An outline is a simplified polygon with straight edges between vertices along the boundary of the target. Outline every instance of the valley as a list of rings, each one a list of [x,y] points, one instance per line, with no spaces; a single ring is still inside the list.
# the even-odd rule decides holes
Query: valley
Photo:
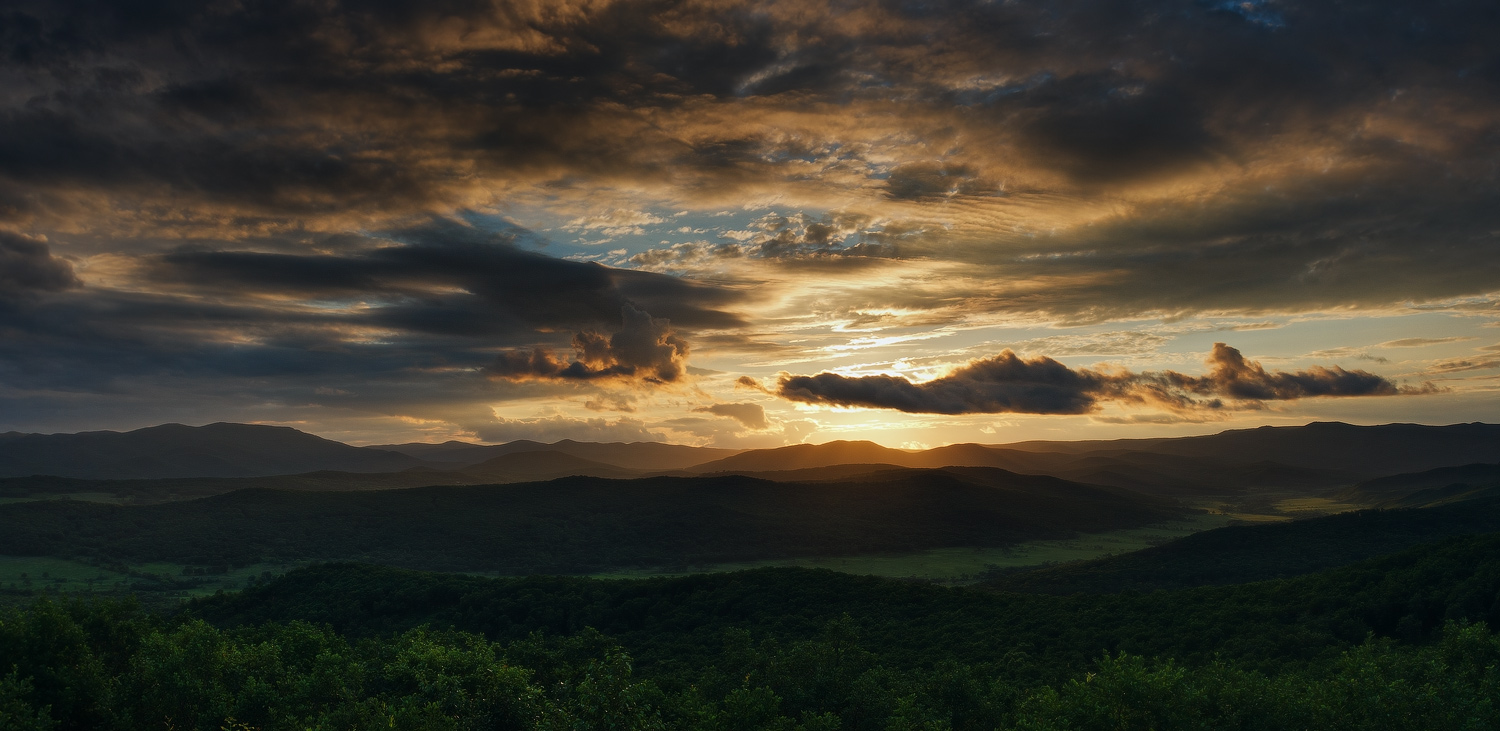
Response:
[[[274,704],[257,706],[243,683],[251,646],[281,648],[276,678],[304,677],[297,644],[311,641],[362,664],[358,678],[382,677],[396,667],[378,654],[420,647],[452,682],[477,683],[485,661],[516,669],[540,716],[574,717],[584,709],[640,708],[673,727],[723,729],[727,719],[760,718],[753,729],[862,728],[866,717],[892,729],[910,708],[961,729],[1026,727],[1058,693],[1084,704],[1079,677],[1138,687],[1155,682],[1177,710],[1194,694],[1234,694],[1233,714],[1317,725],[1360,716],[1364,706],[1334,697],[1355,667],[1378,683],[1361,696],[1416,707],[1393,689],[1410,687],[1441,700],[1423,713],[1482,719],[1489,672],[1463,669],[1500,652],[1490,631],[1500,602],[1500,428],[1477,425],[1418,429],[1315,424],[1299,429],[1140,443],[964,445],[908,452],[855,441],[725,453],[668,445],[566,443],[386,445],[367,463],[343,449],[276,431],[272,444],[300,441],[299,473],[230,475],[212,440],[118,469],[86,451],[107,438],[91,434],[76,461],[91,473],[0,477],[0,644],[67,729],[101,722],[61,688],[92,683],[100,703],[152,715],[142,703],[201,704],[195,690],[141,675],[148,667],[187,669],[192,642],[222,647],[223,670],[194,669],[240,710],[213,710],[211,717],[269,719],[273,707],[342,708],[288,687]],[[98,659],[60,674],[57,658],[25,639],[45,626],[72,627],[67,653]],[[1418,446],[1376,456],[1347,445],[1362,436],[1415,440]],[[166,701],[109,694],[139,683],[176,689]],[[1305,445],[1322,439],[1331,458],[1318,462]],[[419,462],[389,471],[390,455]],[[200,477],[170,473],[203,464]]]

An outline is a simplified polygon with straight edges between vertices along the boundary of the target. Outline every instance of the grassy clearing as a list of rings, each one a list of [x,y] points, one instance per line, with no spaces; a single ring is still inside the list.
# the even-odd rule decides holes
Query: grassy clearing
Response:
[[[1278,511],[1296,516],[1298,518],[1332,514],[1357,509],[1359,506],[1353,504],[1320,497],[1304,497],[1279,500],[1274,506]]]
[[[80,492],[78,493],[52,494],[41,494],[24,496],[0,497],[0,505],[13,503],[36,502],[50,500],[72,500],[121,505],[130,503],[131,499],[127,496],[101,492]]]
[[[79,562],[57,558],[0,556],[0,589],[7,592],[32,593],[47,590],[55,592],[123,591],[130,584],[130,576]]]
[[[1069,539],[1030,542],[1008,547],[966,547],[933,549],[909,554],[823,557],[731,563],[668,569],[636,569],[594,574],[599,578],[638,578],[654,576],[680,576],[695,573],[714,573],[775,566],[793,566],[829,569],[846,573],[898,578],[915,578],[953,585],[976,582],[987,572],[1012,568],[1039,566],[1120,554],[1159,544],[1194,533],[1227,525],[1235,519],[1231,515],[1206,513],[1167,523],[1148,527],[1082,535]]]
[[[1355,507],[1323,498],[1286,498],[1267,506],[1275,512],[1247,512],[1245,505],[1208,501],[1198,505],[1207,512],[1153,526],[1077,536],[1069,539],[1030,542],[1007,547],[955,547],[900,554],[822,557],[622,570],[593,574],[597,578],[636,578],[725,572],[773,566],[794,566],[829,569],[845,573],[926,580],[951,585],[973,583],[991,572],[1064,563],[1126,553],[1236,522],[1270,522],[1341,511]],[[308,562],[259,564],[237,568],[191,567],[174,563],[151,563],[109,568],[59,558],[0,556],[0,596],[28,597],[41,592],[137,594],[145,601],[165,603],[241,589],[252,581],[285,572]]]

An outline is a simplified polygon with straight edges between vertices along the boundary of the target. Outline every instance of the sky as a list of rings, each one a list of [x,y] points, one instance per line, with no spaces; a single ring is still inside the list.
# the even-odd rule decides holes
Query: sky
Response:
[[[741,448],[858,438],[909,449],[964,442],[1169,436],[1313,421],[1456,423],[1500,418],[1500,43],[1500,7],[1492,2],[1144,1],[1140,2],[601,0],[182,0],[11,2],[0,5],[0,431],[59,432],[225,421],[286,425],[360,445],[428,440],[659,441]]]

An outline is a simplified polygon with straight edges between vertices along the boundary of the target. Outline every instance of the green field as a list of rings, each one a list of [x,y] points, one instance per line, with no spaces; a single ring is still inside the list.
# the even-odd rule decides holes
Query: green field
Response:
[[[121,591],[127,588],[132,576],[65,559],[46,557],[24,557],[0,556],[0,591],[29,593],[49,590],[58,592]]]
[[[1009,547],[963,547],[934,549],[906,554],[810,558],[653,569],[637,569],[595,574],[598,578],[633,578],[724,572],[773,566],[794,566],[829,569],[852,574],[918,579],[951,585],[973,584],[989,573],[1005,569],[1049,565],[1124,553],[1231,523],[1233,515],[1204,513],[1181,520],[1140,528],[1081,535],[1070,539],[1027,542]],[[224,573],[199,574],[183,564],[158,562],[106,567],[61,558],[0,556],[0,595],[25,597],[44,592],[78,594],[136,594],[149,601],[173,601],[244,588],[250,580],[281,574],[302,564],[263,563],[239,568],[220,568]]]
[[[821,568],[852,574],[923,580],[948,585],[968,585],[1007,570],[1060,564],[1123,554],[1235,522],[1281,520],[1286,517],[1212,511],[1146,527],[1080,535],[1069,539],[1034,541],[1006,547],[949,547],[908,553],[806,558],[621,570],[594,574],[598,578],[636,578],[724,572],[778,566]],[[102,566],[62,558],[0,556],[0,596],[24,597],[43,592],[78,594],[136,594],[151,602],[171,601],[242,589],[252,580],[278,575],[305,563],[259,563],[243,567],[210,569],[165,562]],[[478,575],[497,575],[489,572],[472,572]]]
[[[823,557],[731,563],[663,569],[636,569],[593,574],[598,578],[636,578],[736,571],[757,568],[784,566],[829,569],[846,573],[894,578],[921,579],[949,585],[976,583],[988,574],[1000,570],[1056,564],[1120,554],[1145,548],[1198,532],[1228,525],[1238,517],[1224,514],[1206,513],[1152,526],[1082,535],[1069,539],[1028,542],[1008,547],[962,547],[933,549],[906,554]]]
[[[129,496],[123,496],[112,493],[98,492],[81,492],[77,493],[53,494],[40,494],[16,497],[0,497],[0,505],[16,503],[35,502],[49,500],[72,500],[122,505],[131,502]]]

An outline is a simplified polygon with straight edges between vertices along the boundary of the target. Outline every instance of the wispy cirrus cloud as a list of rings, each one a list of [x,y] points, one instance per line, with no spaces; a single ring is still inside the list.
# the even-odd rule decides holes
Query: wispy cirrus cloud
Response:
[[[1418,348],[1451,343],[1471,341],[1477,338],[1469,336],[1452,336],[1437,338],[1425,338],[1419,337],[1398,339],[1381,343],[1374,347],[1391,348]]]

